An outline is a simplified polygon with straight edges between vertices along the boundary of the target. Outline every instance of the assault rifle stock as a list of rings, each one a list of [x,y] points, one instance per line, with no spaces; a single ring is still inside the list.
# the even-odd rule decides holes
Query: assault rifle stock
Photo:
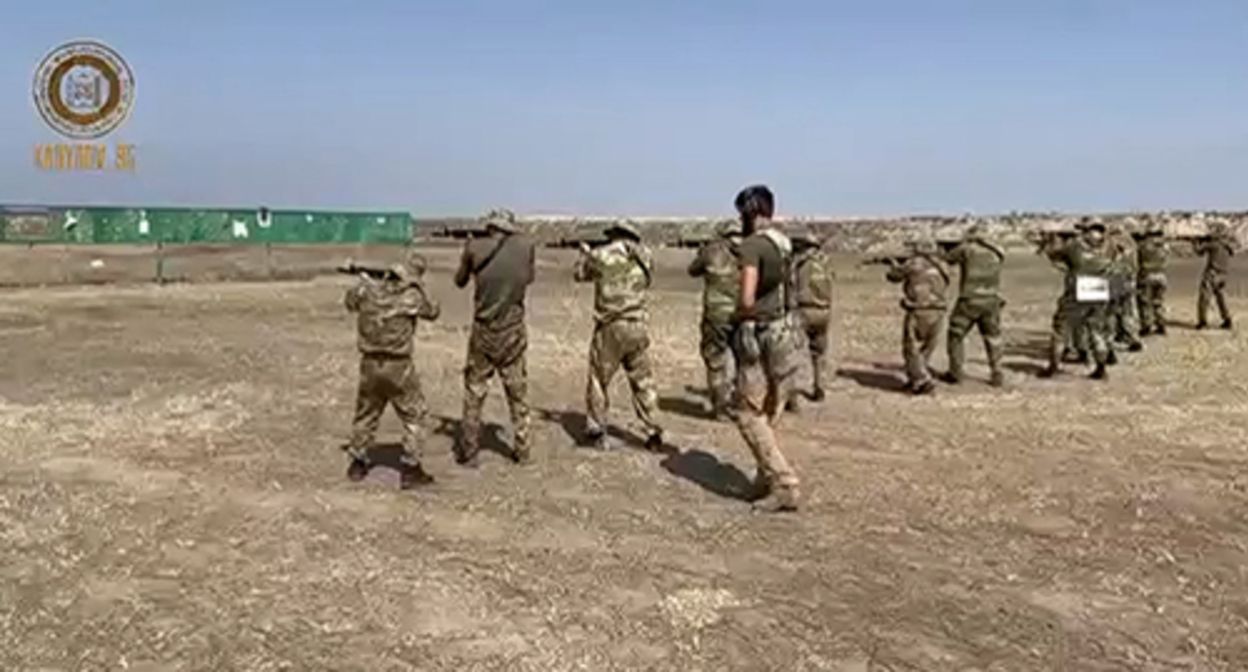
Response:
[[[337,272],[345,274],[356,275],[364,274],[376,280],[400,279],[398,275],[386,265],[382,264],[366,263],[360,263],[349,260],[336,268]],[[414,280],[411,284],[415,285],[417,284]]]

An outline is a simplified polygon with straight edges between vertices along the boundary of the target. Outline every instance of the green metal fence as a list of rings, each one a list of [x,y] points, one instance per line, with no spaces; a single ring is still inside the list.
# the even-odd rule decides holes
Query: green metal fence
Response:
[[[0,243],[121,244],[334,244],[355,243],[378,244],[407,244],[411,239],[411,214],[404,212],[340,212],[243,209],[19,207],[0,208]]]

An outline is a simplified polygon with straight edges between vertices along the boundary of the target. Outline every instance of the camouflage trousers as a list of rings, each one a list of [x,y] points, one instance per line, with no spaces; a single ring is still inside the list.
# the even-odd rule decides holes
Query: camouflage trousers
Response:
[[[1141,326],[1145,330],[1157,330],[1165,327],[1166,312],[1164,302],[1168,284],[1166,275],[1162,273],[1149,273],[1141,275],[1137,281],[1136,295]]]
[[[704,317],[701,323],[701,334],[700,353],[706,369],[707,383],[713,410],[716,414],[726,411],[731,405],[735,388],[732,376],[736,365],[732,344],[735,325],[730,321],[712,319]]]
[[[412,466],[419,465],[427,432],[427,409],[418,373],[411,358],[366,354],[361,358],[360,373],[352,435],[346,450],[353,459],[369,464],[368,451],[387,405],[393,405],[403,427],[402,439],[403,463]]]
[[[470,335],[464,373],[464,391],[461,448],[462,457],[470,457],[479,451],[482,409],[488,392],[488,381],[497,372],[501,380],[508,404],[515,441],[514,450],[517,455],[527,455],[530,448],[530,431],[531,413],[527,398],[527,370],[526,366],[527,330],[524,321],[498,326],[475,322]]]
[[[774,432],[786,402],[790,398],[792,385],[798,368],[798,336],[794,316],[756,324],[757,358],[750,357],[751,347],[743,343],[746,334],[739,330],[733,346],[740,364],[737,373],[737,398],[738,410],[736,422],[757,463],[759,483],[767,488],[780,487],[795,495],[799,484],[798,478],[778,446]]]
[[[1226,275],[1221,273],[1206,272],[1202,277],[1199,289],[1197,305],[1197,313],[1198,323],[1205,325],[1209,306],[1211,299],[1215,301],[1221,317],[1224,322],[1231,320],[1231,315],[1225,297]]]
[[[1134,287],[1120,293],[1112,298],[1109,307],[1109,316],[1108,335],[1118,341],[1134,344],[1139,342],[1139,321],[1137,313],[1137,299]]]
[[[657,414],[657,397],[649,355],[648,325],[646,321],[634,319],[618,319],[610,322],[597,324],[592,337],[589,355],[589,369],[586,389],[587,433],[592,436],[601,435],[605,430],[609,405],[609,387],[619,369],[623,367],[629,383],[634,412],[650,436],[660,433],[661,429],[655,418]]]
[[[949,373],[955,378],[963,376],[965,361],[965,338],[973,328],[977,328],[983,340],[986,354],[991,372],[995,375],[1000,375],[1000,365],[1002,354],[1001,312],[1005,301],[998,297],[959,297],[950,315],[947,333],[947,353],[949,364]]]
[[[1059,300],[1059,309],[1054,315],[1050,340],[1050,368],[1056,370],[1060,368],[1062,348],[1073,337],[1076,348],[1081,351],[1091,350],[1095,361],[1099,365],[1107,364],[1109,357],[1109,303],[1077,303],[1074,299]]]
[[[903,322],[903,333],[902,344],[903,356],[909,386],[913,389],[931,382],[933,377],[930,368],[930,359],[936,347],[941,324],[945,313],[944,309],[922,308],[924,309],[907,309]]]
[[[798,316],[804,332],[806,348],[809,354],[811,367],[812,390],[817,393],[825,389],[828,382],[828,365],[830,345],[829,333],[831,321],[831,310],[826,308],[803,307],[799,309]]]

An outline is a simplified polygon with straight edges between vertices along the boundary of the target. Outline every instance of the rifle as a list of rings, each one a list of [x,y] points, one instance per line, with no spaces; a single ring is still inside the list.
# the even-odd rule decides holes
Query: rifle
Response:
[[[400,279],[387,265],[378,265],[367,263],[357,263],[352,260],[348,260],[336,268],[337,272],[345,274],[355,275],[364,274],[376,280],[385,280]],[[409,283],[414,286],[419,286],[418,281],[414,280]]]
[[[891,255],[877,255],[861,261],[859,265],[861,266],[880,265],[895,266],[903,264],[910,256],[905,254],[895,254]]]

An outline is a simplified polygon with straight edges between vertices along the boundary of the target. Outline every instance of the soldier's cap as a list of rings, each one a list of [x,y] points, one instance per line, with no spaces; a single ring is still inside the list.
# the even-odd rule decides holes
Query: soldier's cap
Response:
[[[424,256],[414,251],[410,251],[406,256],[403,263],[408,269],[418,277],[423,276],[428,268],[428,261]]]
[[[509,210],[500,208],[491,210],[482,217],[481,222],[486,228],[494,228],[507,233],[515,233],[517,230],[514,213]]]
[[[920,238],[912,239],[907,242],[907,247],[917,254],[936,254],[938,250],[937,242],[933,239],[924,237]]]
[[[1149,221],[1145,230],[1146,235],[1155,236],[1164,235],[1164,225],[1158,221]]]
[[[414,268],[405,263],[395,263],[390,265],[389,269],[401,282],[411,282],[419,279],[419,275]]]
[[[604,232],[609,237],[616,235],[622,235],[631,238],[636,241],[641,242],[641,235],[635,223],[630,220],[621,220],[608,226]]]
[[[987,231],[986,225],[981,221],[975,221],[965,230],[965,236],[968,238],[972,238],[983,237]]]

